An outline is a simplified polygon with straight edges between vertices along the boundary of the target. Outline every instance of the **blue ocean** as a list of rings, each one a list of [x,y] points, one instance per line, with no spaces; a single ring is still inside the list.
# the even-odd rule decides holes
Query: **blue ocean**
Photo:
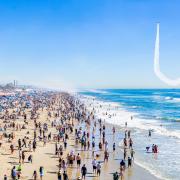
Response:
[[[135,163],[146,169],[151,173],[161,179],[180,179],[180,150],[179,152],[180,146],[180,89],[105,89],[97,90],[93,89],[93,90],[82,91],[80,94],[84,96],[96,98],[94,99],[99,103],[104,104],[104,109],[108,109],[105,104],[116,104],[120,108],[110,108],[112,106],[108,106],[110,111],[116,114],[118,116],[111,116],[111,118],[105,118],[104,120],[110,123],[115,124],[120,126],[124,126],[124,122],[127,122],[130,129],[132,129],[132,134],[134,142],[134,149],[136,153],[135,158]],[[158,149],[159,153],[155,155],[151,153],[146,153],[145,147],[152,146],[152,144],[158,145]],[[148,132],[150,129],[152,132],[152,136],[148,138]],[[133,116],[133,120],[131,120],[130,116]]]

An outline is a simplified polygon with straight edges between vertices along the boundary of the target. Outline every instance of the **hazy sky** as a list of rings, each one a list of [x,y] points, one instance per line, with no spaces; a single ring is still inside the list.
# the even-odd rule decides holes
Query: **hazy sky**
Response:
[[[13,79],[17,79],[21,83],[40,85],[52,87],[81,88],[79,87],[92,88],[127,88],[168,87],[154,75],[153,66],[153,62],[156,27],[156,22],[160,22],[160,59],[162,71],[173,78],[180,76],[180,1],[172,0],[48,0],[0,0],[0,82],[12,81]]]

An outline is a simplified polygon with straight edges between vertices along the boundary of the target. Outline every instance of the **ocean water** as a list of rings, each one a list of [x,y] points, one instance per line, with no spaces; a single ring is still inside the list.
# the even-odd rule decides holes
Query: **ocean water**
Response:
[[[126,122],[131,130],[134,143],[135,157],[135,163],[141,166],[146,169],[151,173],[161,179],[165,179],[178,180],[180,179],[180,89],[112,89],[105,89],[101,90],[90,90],[79,93],[81,97],[89,108],[92,103],[96,110],[96,116],[104,120],[109,123],[115,124],[124,127]],[[152,146],[152,144],[157,144],[159,153],[158,154],[146,153],[145,147]],[[148,138],[148,131],[150,128],[152,131],[152,136]],[[131,121],[131,116],[134,118]]]

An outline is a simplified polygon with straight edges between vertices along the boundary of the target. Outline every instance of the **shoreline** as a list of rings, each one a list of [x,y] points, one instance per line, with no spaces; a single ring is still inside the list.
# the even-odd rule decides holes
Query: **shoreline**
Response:
[[[129,118],[130,117],[138,114],[135,114],[137,113],[127,111],[127,110],[122,107],[122,105],[121,105],[116,102],[108,101],[98,100],[96,96],[88,95],[84,95],[80,94],[80,98],[82,98],[84,103],[84,101],[92,101],[93,99],[93,102],[89,102],[92,103],[94,105],[94,103],[95,102],[95,110],[96,112],[98,110],[97,114],[95,113],[95,115],[97,119],[100,118],[104,119],[105,124],[107,124],[109,126],[114,127],[112,126],[119,128],[121,133],[123,133],[123,130],[124,132],[126,128],[123,126],[119,124],[115,124],[117,123],[113,121],[112,123],[110,122],[111,118],[110,119],[108,118],[107,117],[105,118],[104,116],[106,115],[100,115],[99,109],[97,107],[97,106],[101,105],[103,108],[103,104],[104,105],[108,106],[110,104],[116,108],[117,105],[118,107],[118,111],[120,111],[118,115],[116,116],[120,117],[122,115],[121,112],[127,114]],[[135,167],[141,171],[147,171],[143,173],[145,173],[149,174],[150,177],[151,175],[151,179],[169,179],[164,177],[163,177],[159,174],[157,174],[150,169],[146,169],[149,167],[145,167],[141,164],[143,163],[137,162],[136,159],[134,163],[137,167]],[[134,129],[131,125],[128,129],[132,130]],[[89,106],[89,104],[85,102],[86,106]],[[91,112],[92,108],[92,107],[90,108],[89,109]],[[121,150],[123,154],[123,149],[121,149]],[[107,122],[106,118],[109,120]],[[112,111],[111,114],[113,114]],[[107,112],[109,111],[108,109]],[[122,136],[121,139],[122,141]],[[129,122],[131,122],[130,120]]]

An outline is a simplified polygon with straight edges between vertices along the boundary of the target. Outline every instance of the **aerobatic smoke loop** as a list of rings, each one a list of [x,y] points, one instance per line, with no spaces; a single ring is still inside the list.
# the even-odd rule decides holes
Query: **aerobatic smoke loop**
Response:
[[[176,86],[180,85],[180,78],[174,79],[169,78],[164,74],[162,73],[160,69],[159,56],[159,48],[160,44],[159,35],[159,22],[157,25],[157,31],[155,45],[154,61],[154,71],[157,77],[162,81],[171,86]]]

